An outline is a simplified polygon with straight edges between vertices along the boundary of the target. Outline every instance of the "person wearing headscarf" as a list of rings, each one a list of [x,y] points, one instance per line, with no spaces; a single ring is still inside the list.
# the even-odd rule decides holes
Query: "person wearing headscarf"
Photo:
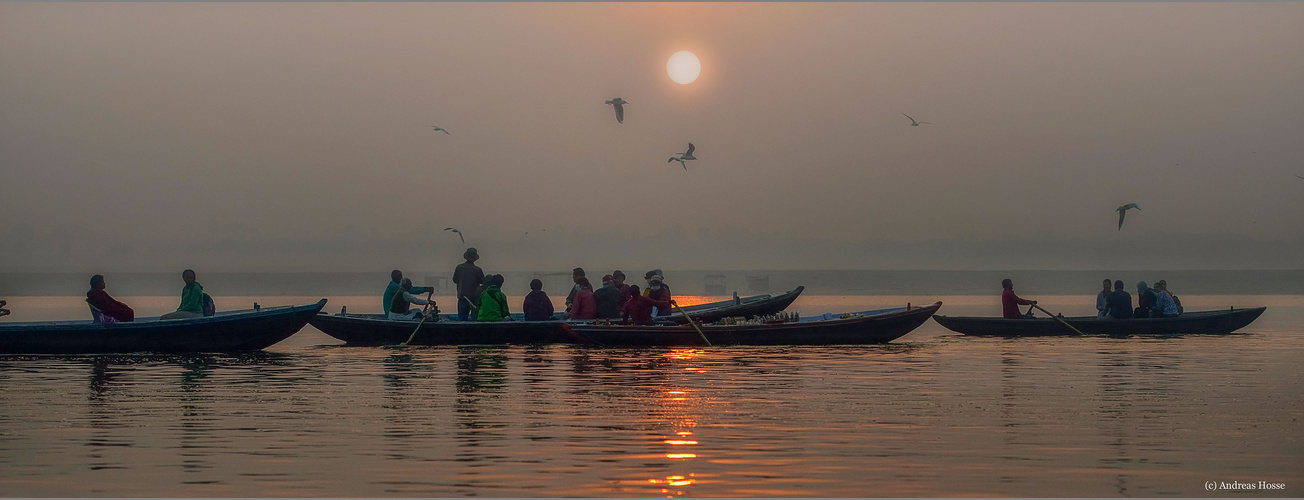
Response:
[[[644,292],[644,296],[650,299],[654,308],[653,312],[653,316],[669,316],[672,312],[673,297],[669,287],[663,283],[664,278],[659,272],[659,270],[654,270],[658,272],[647,279],[648,289]]]
[[[1149,287],[1146,281],[1139,281],[1137,284],[1137,300],[1138,306],[1134,311],[1134,318],[1147,318],[1151,317],[1151,313],[1157,299],[1157,292]]]
[[[90,289],[87,293],[86,302],[101,315],[108,318],[109,322],[134,322],[134,310],[125,304],[112,298],[105,290],[106,284],[103,276],[98,274],[91,277],[90,282]],[[94,318],[99,322],[106,322],[101,318]]]

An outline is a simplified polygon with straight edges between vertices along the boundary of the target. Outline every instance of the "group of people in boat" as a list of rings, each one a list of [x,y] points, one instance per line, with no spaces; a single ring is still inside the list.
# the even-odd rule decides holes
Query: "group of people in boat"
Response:
[[[1097,296],[1097,319],[1120,319],[1176,317],[1183,312],[1180,300],[1169,291],[1165,280],[1158,280],[1152,289],[1145,281],[1137,282],[1138,299],[1136,308],[1132,308],[1132,297],[1126,290],[1123,280],[1112,281],[1106,278],[1102,283],[1102,289]],[[1002,310],[1004,319],[1020,319],[1032,317],[1031,313],[1021,314],[1018,305],[1036,305],[1038,301],[1021,298],[1014,292],[1012,279],[1003,279]]]
[[[135,320],[134,311],[130,306],[113,298],[106,290],[107,285],[104,276],[97,274],[90,277],[90,289],[87,293],[86,301],[90,307],[93,320],[97,323],[133,322]],[[160,316],[160,320],[183,319],[215,315],[215,307],[210,296],[205,293],[201,284],[196,281],[196,275],[193,270],[187,269],[182,272],[183,286],[180,305],[177,310]]]
[[[1114,281],[1111,291],[1111,280],[1105,279],[1102,283],[1102,290],[1097,296],[1097,319],[1108,319],[1157,318],[1178,316],[1184,311],[1179,298],[1168,290],[1166,280],[1158,280],[1152,289],[1144,280],[1137,283],[1137,308],[1132,308],[1132,296],[1126,291],[1124,282],[1120,280]]]
[[[625,283],[626,275],[618,269],[602,277],[602,287],[594,289],[583,268],[576,267],[572,273],[573,284],[565,301],[564,317],[578,320],[603,319],[641,325],[652,324],[654,316],[668,316],[674,303],[671,291],[660,268],[649,271],[644,276],[647,286],[641,290],[638,286]],[[457,318],[461,321],[502,321],[512,319],[507,299],[501,290],[505,280],[501,274],[487,275],[476,263],[480,258],[475,248],[469,248],[463,254],[464,262],[455,267],[452,278],[456,292]],[[438,310],[431,298],[434,289],[414,286],[410,279],[403,278],[401,270],[392,270],[391,280],[382,298],[387,317],[394,320],[411,320],[421,318],[423,314],[438,314]],[[556,311],[540,280],[535,278],[530,284],[531,291],[525,296],[522,306],[525,321],[551,321]],[[425,311],[412,306],[429,306]]]

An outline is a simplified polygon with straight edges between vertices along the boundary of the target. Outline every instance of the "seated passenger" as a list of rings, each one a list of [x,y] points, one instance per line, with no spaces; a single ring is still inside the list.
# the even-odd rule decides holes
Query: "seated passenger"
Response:
[[[524,319],[527,321],[542,321],[551,320],[554,312],[554,307],[549,297],[542,289],[543,284],[541,280],[537,279],[533,279],[530,284],[531,291],[524,299],[523,305]]]
[[[653,270],[654,274],[647,280],[648,284],[648,289],[643,292],[644,296],[652,300],[653,308],[653,316],[660,317],[668,316],[672,314],[672,306],[673,298],[669,286],[665,285],[663,276],[659,274],[659,270]]]
[[[402,289],[403,273],[396,269],[391,272],[391,280],[384,291],[382,299],[382,311],[388,312],[393,303],[393,297]],[[409,292],[414,295],[426,294],[429,290],[424,287],[413,286]]]
[[[196,282],[196,276],[193,270],[187,269],[183,271],[183,281],[185,285],[183,288],[180,305],[176,311],[160,316],[159,320],[166,320],[204,317],[204,294],[202,285]]]
[[[1157,298],[1157,294],[1154,290],[1150,288],[1146,282],[1141,281],[1136,284],[1138,293],[1137,300],[1138,306],[1134,311],[1133,318],[1147,318],[1151,317],[1151,312]]]
[[[1133,317],[1133,309],[1130,295],[1125,289],[1125,285],[1123,281],[1119,280],[1114,283],[1114,291],[1109,295],[1108,302],[1108,314],[1107,318],[1114,319],[1129,319]]]
[[[1179,297],[1175,295],[1167,285],[1166,280],[1159,280],[1156,284],[1156,289],[1161,289],[1168,293],[1172,298],[1176,305],[1177,309],[1179,315],[1184,312],[1184,309],[1181,302]]]
[[[1164,317],[1174,317],[1179,316],[1180,312],[1172,295],[1165,288],[1166,283],[1162,281],[1156,283],[1157,291],[1157,296],[1155,300],[1155,304],[1151,312],[1151,317],[1159,318]]]
[[[98,274],[91,277],[90,282],[91,289],[87,293],[86,301],[92,308],[94,318],[97,323],[134,322],[134,310],[127,305],[112,298],[105,290],[106,284],[103,276]]]
[[[1025,317],[1018,309],[1018,305],[1036,305],[1037,301],[1023,299],[1017,296],[1013,290],[1012,280],[1008,279],[1003,279],[1002,284],[1003,289],[1002,296],[1003,319],[1024,319]]]
[[[1111,288],[1112,282],[1108,278],[1103,281],[1103,290],[1097,294],[1096,307],[1098,312],[1097,319],[1104,319],[1108,316],[1109,306],[1109,296],[1113,293]]]
[[[623,323],[635,325],[649,325],[653,324],[652,314],[653,301],[647,297],[640,294],[639,288],[635,285],[630,285],[630,298],[622,305]]]
[[[414,288],[410,279],[405,278],[401,280],[399,292],[394,294],[387,312],[388,319],[393,320],[416,320],[421,318],[423,314],[422,309],[415,309],[410,306],[414,304],[424,306],[435,302],[412,295],[411,290]]]
[[[574,300],[570,307],[570,319],[581,320],[598,319],[598,308],[591,284],[586,277],[581,277],[576,278],[576,285],[580,288],[575,292]]]
[[[7,301],[4,300],[0,300],[0,317],[5,316],[11,314],[11,311],[3,307],[7,305]]]
[[[480,295],[477,321],[502,321],[511,319],[506,297],[500,290],[506,279],[500,274],[486,277],[486,288]]]

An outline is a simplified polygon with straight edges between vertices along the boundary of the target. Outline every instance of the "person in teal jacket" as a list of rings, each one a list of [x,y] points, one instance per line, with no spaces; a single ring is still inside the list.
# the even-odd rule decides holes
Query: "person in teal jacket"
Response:
[[[402,290],[401,283],[403,280],[403,273],[396,269],[391,272],[391,281],[383,294],[382,313],[388,313],[393,302],[393,297]],[[408,292],[414,295],[418,295],[425,294],[431,290],[427,288],[414,286]]]
[[[185,285],[182,290],[181,301],[178,309],[174,312],[160,316],[160,320],[180,319],[202,317],[204,310],[204,293],[202,285],[197,282],[195,272],[187,268],[182,275]]]
[[[489,285],[482,293],[480,297],[480,304],[477,316],[477,321],[501,321],[510,319],[510,314],[507,303],[507,299],[501,291],[501,287],[504,282],[503,275],[494,275]]]

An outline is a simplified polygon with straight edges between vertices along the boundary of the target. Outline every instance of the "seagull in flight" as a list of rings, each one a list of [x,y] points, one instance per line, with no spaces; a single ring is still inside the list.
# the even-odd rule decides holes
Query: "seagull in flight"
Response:
[[[905,116],[911,120],[912,122],[911,126],[918,126],[921,124],[930,124],[932,123],[926,122],[921,122],[917,121],[908,115],[905,114],[905,113],[901,113]]]
[[[686,172],[686,160],[697,160],[693,155],[696,146],[689,142],[687,151],[684,153],[678,155],[680,156],[673,156],[669,158],[667,163],[675,161],[679,161]]]
[[[445,129],[441,127],[437,126],[431,126],[433,127],[433,131],[437,131],[435,132],[441,131],[449,135],[451,135],[452,134]]]
[[[616,98],[609,100],[604,101],[604,104],[609,104],[614,106],[616,117],[618,123],[623,123],[623,113],[624,115],[623,106],[629,103],[618,96]]]
[[[1302,176],[1296,175],[1297,178],[1304,179],[1304,176]]]
[[[1135,209],[1140,210],[1139,206],[1135,203],[1131,203],[1124,205],[1117,208],[1116,211],[1119,212],[1119,217],[1118,228],[1120,231],[1124,220],[1125,215],[1127,210],[1131,209]]]
[[[460,239],[462,243],[465,243],[465,240],[461,231],[455,228],[449,227],[448,227],[443,230],[446,231],[451,231],[458,234]]]

